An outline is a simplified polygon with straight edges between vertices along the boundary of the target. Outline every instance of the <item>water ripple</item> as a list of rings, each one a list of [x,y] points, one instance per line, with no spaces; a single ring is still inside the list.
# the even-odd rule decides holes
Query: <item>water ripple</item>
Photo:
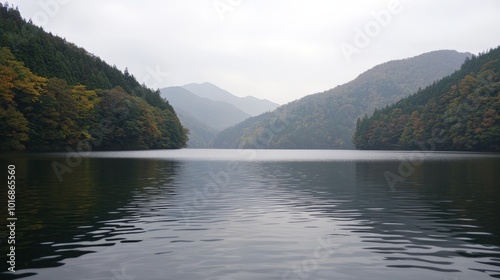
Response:
[[[166,279],[202,279],[227,280],[258,279],[408,279],[476,279],[500,278],[500,221],[497,216],[500,196],[495,184],[500,178],[496,173],[479,173],[492,165],[499,166],[498,160],[481,164],[475,156],[473,162],[444,159],[434,158],[418,167],[406,186],[391,193],[382,174],[398,165],[385,154],[383,161],[373,164],[376,153],[367,161],[355,161],[343,152],[340,160],[327,161],[324,154],[321,161],[257,160],[231,162],[221,159],[210,161],[203,159],[171,161],[156,157],[145,160],[123,158],[119,161],[104,157],[88,159],[69,182],[65,182],[57,188],[51,180],[31,185],[21,197],[24,201],[20,211],[29,228],[19,230],[25,234],[18,252],[31,257],[19,275],[36,279],[121,279]],[[469,184],[467,174],[483,174],[481,183]],[[458,177],[444,176],[438,172],[453,167]],[[114,166],[116,172],[106,171],[105,166]],[[43,205],[43,201],[54,201],[54,205]],[[232,172],[226,172],[229,166],[236,166]],[[43,161],[38,168],[45,171]]]

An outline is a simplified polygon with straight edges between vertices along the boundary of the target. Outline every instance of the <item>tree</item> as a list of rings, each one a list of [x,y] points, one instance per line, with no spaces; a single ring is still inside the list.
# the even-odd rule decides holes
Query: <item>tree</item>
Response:
[[[29,138],[29,123],[25,116],[33,110],[32,104],[37,101],[40,95],[40,91],[46,80],[31,73],[31,71],[15,59],[13,54],[6,48],[0,48],[0,104],[1,108],[0,117],[0,131],[2,131],[0,138],[0,146],[2,150],[20,150],[25,149],[25,145]]]
[[[386,108],[377,111],[366,122],[362,121],[358,122],[355,135],[356,148],[376,148],[391,149],[395,148],[412,149],[420,147],[419,143],[431,141],[436,145],[432,148],[445,150],[486,151],[500,151],[500,100],[500,47],[466,61],[460,70],[424,89]],[[397,145],[393,145],[392,141],[385,141],[397,138]],[[369,138],[368,145],[363,142],[363,138]],[[364,125],[370,126],[368,131]]]

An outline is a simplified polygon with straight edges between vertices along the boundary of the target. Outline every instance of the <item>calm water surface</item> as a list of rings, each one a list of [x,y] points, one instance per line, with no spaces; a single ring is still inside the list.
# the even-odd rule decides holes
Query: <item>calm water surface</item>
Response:
[[[17,273],[7,273],[6,256],[6,191],[0,198],[4,210],[0,215],[3,226],[1,240],[2,270],[1,279],[104,279],[111,280],[156,279],[211,279],[216,280],[285,279],[500,279],[500,155],[468,153],[434,153],[335,151],[279,151],[195,150],[185,149],[163,151],[99,152],[76,155],[56,154],[20,154],[0,155],[1,166],[6,174],[8,164],[16,164],[16,269]],[[58,176],[53,169],[54,162],[64,167]]]

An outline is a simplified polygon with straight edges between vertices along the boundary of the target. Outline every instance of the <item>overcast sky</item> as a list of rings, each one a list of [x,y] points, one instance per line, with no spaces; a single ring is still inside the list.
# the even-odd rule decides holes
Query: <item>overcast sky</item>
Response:
[[[386,61],[410,57],[434,50],[449,49],[478,53],[500,45],[500,1],[496,0],[379,0],[375,1],[299,0],[63,0],[9,0],[11,4],[18,6],[22,16],[49,31],[74,43],[122,70],[128,67],[130,73],[150,87],[157,88],[193,83],[210,82],[239,96],[251,95],[283,104],[312,93],[321,92],[347,82],[374,66]]]

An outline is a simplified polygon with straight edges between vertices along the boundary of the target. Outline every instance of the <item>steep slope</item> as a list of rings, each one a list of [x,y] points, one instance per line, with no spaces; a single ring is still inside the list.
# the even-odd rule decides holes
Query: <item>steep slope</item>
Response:
[[[159,93],[139,84],[135,78],[126,71],[123,73],[81,48],[47,32],[22,18],[18,10],[0,4],[0,130],[2,134],[0,138],[0,150],[56,151],[76,149],[95,150],[143,149],[158,148],[180,148],[186,145],[187,135],[171,105],[160,97]]]
[[[167,99],[174,107],[187,112],[198,120],[219,131],[244,120],[250,116],[229,103],[214,101],[200,97],[181,87],[168,87],[160,90],[162,97]]]
[[[450,74],[457,69],[470,54],[446,50],[427,53],[411,58],[387,62],[377,66],[359,75],[355,80],[324,92],[310,95],[280,107],[263,117],[256,118],[241,125],[234,126],[219,133],[213,140],[213,147],[220,148],[286,148],[319,149],[346,149],[353,148],[352,138],[358,117],[368,114],[372,114],[374,110],[395,102],[440,78]]]
[[[41,28],[25,21],[16,9],[4,7],[0,3],[0,46],[9,48],[16,58],[20,61],[36,75],[50,78],[55,77],[63,79],[69,84],[74,85],[80,84],[85,86],[89,89],[109,89],[119,86],[131,95],[140,97],[153,106],[163,109],[172,109],[168,102],[164,102],[157,92],[141,85],[134,76],[129,74],[127,68],[123,73],[114,66],[109,65],[98,57],[64,39],[46,32]]]
[[[199,120],[190,114],[190,113],[178,108],[175,108],[177,114],[183,126],[189,129],[189,139],[187,143],[187,148],[206,148],[210,146],[210,141],[214,138],[218,131]]]
[[[205,82],[200,84],[195,83],[187,84],[182,87],[186,89],[199,96],[215,101],[219,101],[226,102],[231,104],[250,115],[253,116],[259,115],[259,114],[276,109],[279,105],[266,99],[259,99],[253,96],[241,97],[236,96],[225,90],[220,88],[213,84]]]
[[[408,97],[392,105],[381,110],[377,110],[370,118],[366,117],[358,121],[354,139],[357,149],[405,149],[481,151],[500,151],[500,46],[486,53],[467,59],[459,71]]]

